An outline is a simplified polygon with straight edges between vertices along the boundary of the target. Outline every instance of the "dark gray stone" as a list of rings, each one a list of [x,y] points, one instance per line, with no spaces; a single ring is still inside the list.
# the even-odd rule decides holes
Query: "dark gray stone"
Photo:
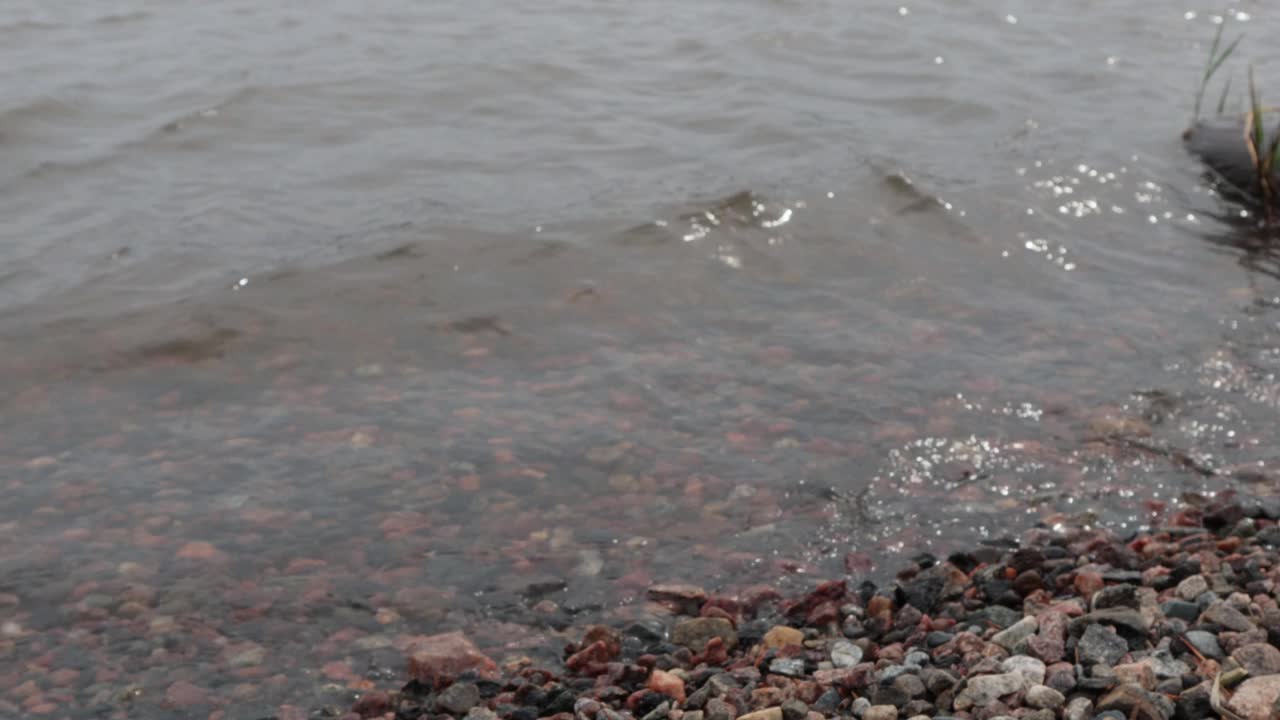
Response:
[[[1116,633],[1114,629],[1097,624],[1087,625],[1077,647],[1077,651],[1080,661],[1089,664],[1101,663],[1107,665],[1115,665],[1128,650],[1128,643]]]
[[[981,624],[987,622],[994,624],[1003,630],[1023,619],[1023,612],[999,605],[991,605],[974,612],[968,618],[970,622]]]
[[[1094,594],[1092,601],[1092,606],[1095,611],[1105,609],[1121,607],[1137,609],[1139,605],[1136,586],[1128,584],[1119,584],[1105,587]]]
[[[955,687],[959,681],[956,675],[948,671],[939,669],[925,669],[921,676],[925,683],[927,691],[935,696],[939,695]]]
[[[783,702],[781,706],[783,716],[783,720],[806,720],[810,708],[804,702],[794,699],[790,699]]]
[[[480,702],[480,695],[479,688],[473,683],[462,682],[451,685],[436,696],[435,703],[439,709],[454,715],[465,715],[469,710]]]
[[[1200,611],[1198,605],[1192,602],[1181,600],[1170,600],[1160,604],[1160,609],[1166,617],[1181,619],[1187,622],[1193,622],[1198,618]]]
[[[954,638],[954,634],[941,631],[933,631],[928,634],[925,639],[926,645],[930,648],[936,648],[950,641]]]

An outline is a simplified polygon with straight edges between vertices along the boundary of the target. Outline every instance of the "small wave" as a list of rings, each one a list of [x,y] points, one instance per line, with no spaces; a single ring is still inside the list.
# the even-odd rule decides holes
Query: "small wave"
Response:
[[[147,19],[153,15],[149,12],[141,10],[137,11],[118,13],[113,13],[93,19],[91,23],[100,25],[115,24],[120,24],[139,21]]]
[[[62,118],[68,116],[74,115],[77,111],[71,103],[47,96],[42,96],[13,107],[0,109],[0,127],[9,127],[23,123],[33,121],[45,122]]]

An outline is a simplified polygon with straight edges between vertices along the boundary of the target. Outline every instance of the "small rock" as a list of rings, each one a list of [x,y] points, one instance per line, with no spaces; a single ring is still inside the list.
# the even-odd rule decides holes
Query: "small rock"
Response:
[[[1093,610],[1097,610],[1120,607],[1125,607],[1135,609],[1139,609],[1139,604],[1136,586],[1129,584],[1118,584],[1105,587],[1093,595],[1091,604]]]
[[[891,705],[874,705],[866,709],[862,716],[862,720],[898,720],[898,709]]]
[[[452,677],[468,671],[475,671],[483,675],[494,673],[497,669],[496,664],[481,652],[459,631],[424,637],[410,646],[408,662],[408,674],[414,679],[425,684],[433,684],[438,677]]]
[[[770,662],[768,669],[770,673],[783,676],[799,678],[805,676],[805,661],[801,658],[776,658]]]
[[[647,688],[672,698],[678,703],[685,703],[686,697],[684,681],[678,675],[655,668],[652,672],[647,683]]]
[[[1027,616],[992,637],[990,641],[1008,650],[1011,650],[1036,632],[1039,626],[1038,620],[1033,616]]]
[[[862,660],[864,654],[862,648],[847,640],[840,640],[835,642],[832,646],[830,654],[832,663],[838,668],[849,668],[859,664]]]
[[[1067,705],[1064,715],[1064,720],[1089,720],[1093,712],[1093,704],[1092,700],[1086,697],[1077,697],[1072,700]]]
[[[782,625],[771,628],[765,635],[762,642],[766,649],[779,649],[789,646],[803,646],[804,634],[801,630]]]
[[[851,703],[850,710],[855,717],[863,718],[867,709],[871,708],[871,703],[866,697],[858,697]]]
[[[1019,655],[1008,658],[1001,663],[1001,670],[1007,673],[1014,672],[1022,674],[1027,680],[1028,684],[1044,684],[1046,673],[1046,666],[1044,662],[1029,656]]]
[[[1201,617],[1203,621],[1215,624],[1236,632],[1246,632],[1256,628],[1253,623],[1237,609],[1224,602],[1215,602],[1206,609]]]
[[[809,712],[809,708],[804,702],[794,699],[790,699],[783,702],[781,706],[782,716],[783,720],[806,720]]]
[[[1280,673],[1280,650],[1268,643],[1252,643],[1244,646],[1232,653],[1231,657],[1249,672],[1250,676],[1260,676]]]
[[[1119,684],[1097,701],[1096,709],[1102,712],[1119,711],[1126,717],[1133,716],[1155,720],[1161,720],[1171,717],[1175,708],[1170,700],[1162,696],[1151,694],[1134,684]]]
[[[1221,659],[1224,655],[1215,635],[1206,631],[1200,631],[1190,631],[1184,634],[1185,639],[1202,655],[1207,658]]]
[[[1210,589],[1208,582],[1203,575],[1196,574],[1186,578],[1177,585],[1176,592],[1179,597],[1186,601],[1193,601],[1201,595]]]
[[[1065,694],[1076,688],[1077,679],[1074,666],[1065,662],[1059,662],[1047,667],[1044,684]]]
[[[1154,670],[1148,663],[1127,663],[1129,664],[1118,665],[1113,668],[1115,676],[1120,682],[1136,684],[1146,690],[1154,690],[1157,680]]]
[[[1025,698],[1027,704],[1035,708],[1055,710],[1063,706],[1066,700],[1065,696],[1058,691],[1043,685],[1037,684],[1032,686],[1026,691]]]
[[[1160,605],[1161,610],[1166,617],[1175,618],[1188,622],[1193,622],[1198,618],[1200,611],[1199,606],[1193,602],[1181,600],[1169,600]]]
[[[925,683],[927,691],[934,696],[940,695],[945,692],[952,689],[959,682],[957,677],[950,672],[942,669],[931,668],[927,669],[922,672],[922,678]]]
[[[734,707],[723,699],[717,697],[707,701],[704,710],[706,720],[735,720],[736,716],[736,711]]]
[[[903,664],[908,667],[916,669],[920,669],[925,665],[930,663],[930,656],[926,653],[919,651],[913,651],[908,653],[903,660]]]
[[[456,716],[464,715],[481,700],[478,687],[472,683],[461,682],[452,684],[436,696],[435,701],[437,708]]]
[[[968,679],[965,687],[955,699],[955,709],[963,710],[975,706],[981,707],[991,704],[999,698],[1023,690],[1026,686],[1026,678],[1019,673],[1005,673],[1001,674],[973,676]]]
[[[165,699],[168,704],[178,708],[184,708],[194,705],[204,705],[210,700],[208,691],[186,681],[179,680],[171,684],[165,692]]]
[[[1280,701],[1280,674],[1272,674],[1248,679],[1238,686],[1227,705],[1231,709],[1248,720],[1269,720],[1275,717],[1276,706]]]
[[[1080,661],[1087,664],[1097,664],[1114,665],[1128,650],[1128,643],[1118,635],[1114,629],[1093,623],[1087,627],[1077,646],[1077,651]]]
[[[913,674],[904,674],[895,679],[892,684],[893,687],[912,699],[924,696],[926,692],[926,686],[922,679]]]
[[[723,618],[713,617],[700,617],[679,621],[672,630],[672,643],[690,648],[695,652],[701,652],[712,638],[721,638],[727,650],[735,647],[737,643],[737,635],[731,622]]]
[[[783,720],[783,710],[779,707],[772,707],[752,712],[739,716],[738,720]]]

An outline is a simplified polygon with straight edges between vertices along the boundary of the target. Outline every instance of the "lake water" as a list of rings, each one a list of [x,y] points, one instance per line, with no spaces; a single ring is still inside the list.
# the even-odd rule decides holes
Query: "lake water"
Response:
[[[462,628],[496,657],[541,652],[565,626],[647,612],[634,602],[651,582],[686,581],[731,593],[755,582],[800,587],[820,576],[885,579],[912,556],[1003,537],[1042,521],[1140,527],[1169,502],[1224,491],[1274,495],[1280,397],[1280,255],[1209,187],[1179,141],[1221,8],[1141,2],[610,2],[475,3],[15,0],[0,10],[0,408],[0,714],[58,717],[283,717],[397,678],[406,637]],[[1226,12],[1268,93],[1280,14],[1248,2]]]

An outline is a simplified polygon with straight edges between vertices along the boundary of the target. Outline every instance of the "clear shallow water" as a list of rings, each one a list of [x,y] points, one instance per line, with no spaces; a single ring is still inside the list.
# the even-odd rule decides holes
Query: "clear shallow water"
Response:
[[[1033,4],[859,3],[543,4],[533,10],[480,6],[132,2],[106,13],[70,3],[15,5],[0,13],[0,201],[7,258],[0,279],[0,461],[2,465],[0,699],[32,714],[251,715],[333,699],[398,669],[402,638],[462,626],[497,656],[548,647],[542,638],[567,624],[616,615],[652,581],[686,580],[724,589],[852,572],[883,578],[904,558],[1067,518],[1136,526],[1172,498],[1227,489],[1274,493],[1277,301],[1274,259],[1255,233],[1213,219],[1223,211],[1178,143],[1213,26],[1208,8],[1112,3],[1058,10]],[[1249,37],[1269,37],[1277,18],[1250,5]],[[1267,48],[1247,39],[1242,47],[1266,77]]]

